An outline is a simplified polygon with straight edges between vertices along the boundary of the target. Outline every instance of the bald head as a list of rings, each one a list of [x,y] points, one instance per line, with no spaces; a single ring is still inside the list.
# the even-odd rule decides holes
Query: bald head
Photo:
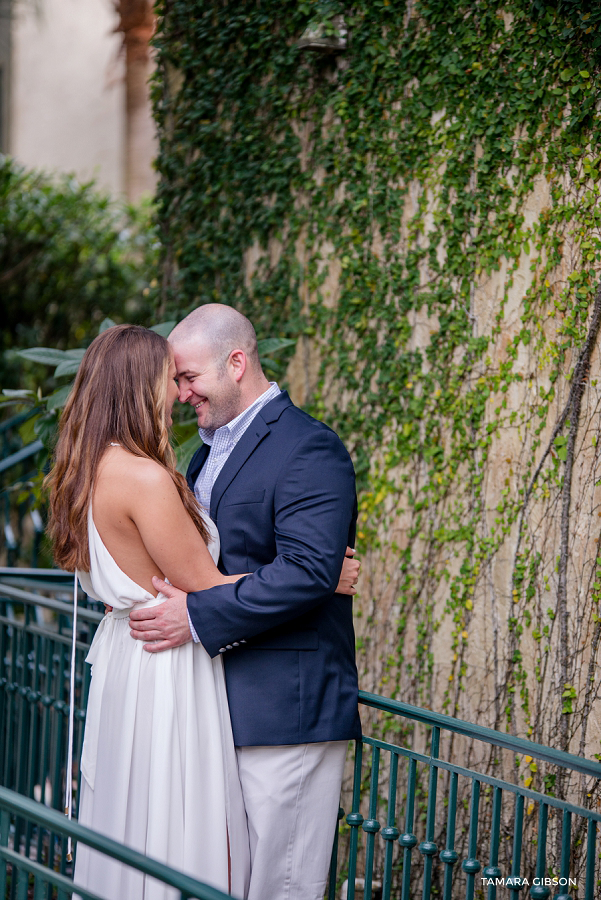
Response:
[[[178,324],[168,337],[173,350],[179,387],[179,402],[190,404],[196,412],[199,428],[213,431],[231,421],[246,409],[269,388],[269,384],[261,368],[254,328],[247,318],[229,306],[218,304],[208,304],[196,309]]]
[[[256,373],[261,372],[256,333],[250,321],[243,315],[231,307],[223,304],[208,304],[195,309],[174,328],[169,337],[169,341],[174,347],[182,345],[193,345],[208,350],[216,363],[220,366],[224,365],[233,350],[243,350],[250,370]]]

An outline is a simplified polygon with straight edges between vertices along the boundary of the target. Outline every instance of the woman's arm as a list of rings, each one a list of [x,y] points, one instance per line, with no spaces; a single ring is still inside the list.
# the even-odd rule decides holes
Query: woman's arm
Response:
[[[176,487],[168,471],[158,463],[147,458],[136,457],[121,448],[111,448],[102,460],[97,476],[93,498],[93,511],[94,521],[104,543],[116,562],[129,577],[146,589],[153,592],[152,579],[155,575],[166,578],[178,584],[193,586],[198,583],[213,586],[226,584],[233,579],[220,574],[204,541],[182,503]]]
[[[155,464],[150,466],[139,467],[137,490],[131,491],[129,513],[149,556],[167,579],[185,590],[193,590],[195,585],[202,583],[208,587],[231,582],[242,576],[224,576],[218,570],[203,539],[182,504],[176,488],[168,472]]]
[[[105,542],[118,563],[132,579],[150,587],[153,575],[164,577],[185,591],[199,590],[238,581],[244,574],[224,575],[219,572],[203,540],[182,504],[178,493],[168,472],[155,461],[137,457],[120,449],[111,452],[110,457],[104,460],[97,482],[94,498],[94,518]],[[337,589],[339,593],[354,594],[360,564],[351,558],[354,552],[348,547]]]

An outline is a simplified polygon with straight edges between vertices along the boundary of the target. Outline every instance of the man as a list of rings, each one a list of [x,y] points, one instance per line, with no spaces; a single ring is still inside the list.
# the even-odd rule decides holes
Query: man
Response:
[[[360,736],[351,597],[335,593],[346,546],[354,543],[356,500],[353,467],[347,452],[335,433],[294,406],[286,393],[267,381],[261,369],[254,329],[246,318],[230,307],[211,303],[192,312],[171,334],[180,390],[179,399],[195,408],[203,444],[189,463],[188,482],[219,528],[221,540],[220,568],[226,573],[251,572],[238,582],[187,595],[157,579],[154,586],[170,598],[163,605],[130,613],[133,637],[154,643],[145,646],[152,653],[199,637],[210,656],[223,654],[232,725],[250,834],[251,876],[248,900],[322,900],[335,827],[347,742]]]

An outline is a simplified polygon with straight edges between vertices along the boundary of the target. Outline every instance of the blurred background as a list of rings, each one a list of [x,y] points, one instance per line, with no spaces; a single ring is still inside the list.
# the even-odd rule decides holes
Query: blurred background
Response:
[[[27,167],[62,173],[73,173],[82,183],[91,179],[113,196],[137,201],[154,190],[156,178],[152,163],[156,153],[155,128],[151,113],[148,82],[153,64],[149,44],[155,26],[152,4],[146,0],[85,0],[0,0],[0,149]]]
[[[197,304],[232,303],[255,323],[270,370],[294,401],[335,429],[350,451],[357,473],[360,511],[357,544],[364,566],[354,607],[361,688],[601,761],[601,352],[601,7],[597,0],[315,0],[156,0],[0,0],[0,566],[52,564],[43,536],[44,503],[41,482],[58,417],[84,349],[111,322],[129,321],[164,330]],[[488,774],[600,810],[601,779],[564,779],[528,755],[503,761],[495,749],[479,757]],[[183,411],[174,433],[183,465],[197,434]],[[585,871],[583,825],[571,835],[573,869]],[[363,720],[383,736],[406,728],[366,711]],[[534,803],[527,802],[530,866],[536,853]],[[512,811],[506,811],[501,832],[508,870]],[[415,814],[424,823],[427,788],[424,778]],[[476,819],[492,822],[491,792]],[[565,866],[556,837],[552,866]],[[458,828],[466,852],[468,826]],[[469,808],[467,787],[458,807]]]
[[[337,430],[352,455],[358,478],[360,516],[357,543],[365,565],[355,606],[361,686],[517,732],[549,744],[601,756],[601,683],[594,676],[601,651],[601,439],[601,358],[597,345],[601,318],[601,6],[582,0],[362,0],[349,7],[340,0],[75,0],[0,0],[0,416],[0,497],[3,507],[0,564],[50,564],[43,538],[41,479],[59,414],[84,349],[101,328],[122,320],[164,329],[201,302],[232,303],[254,322],[272,373],[299,404]],[[174,436],[179,445],[198,440],[183,411]]]
[[[157,152],[156,127],[151,112],[150,89],[153,62],[150,44],[155,28],[155,14],[148,0],[0,0],[0,305],[2,316],[0,367],[0,433],[3,533],[0,543],[0,564],[52,564],[43,536],[43,504],[40,484],[59,413],[69,389],[52,372],[62,352],[76,353],[66,370],[72,377],[83,349],[104,322],[130,320],[149,326],[157,323],[157,239],[152,214],[152,197],[157,181],[153,162]],[[51,348],[54,358],[42,355],[35,348]]]

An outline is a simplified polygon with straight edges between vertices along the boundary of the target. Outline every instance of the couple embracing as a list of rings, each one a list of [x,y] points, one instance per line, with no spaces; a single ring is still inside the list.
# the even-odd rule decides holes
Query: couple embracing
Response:
[[[92,673],[81,765],[80,822],[225,891],[249,900],[322,900],[336,822],[347,742],[360,736],[351,601],[359,565],[344,555],[354,542],[356,503],[353,467],[345,447],[331,430],[299,409],[261,371],[254,328],[244,315],[217,303],[196,309],[165,339],[138,326],[116,326],[99,335],[86,352],[64,412],[52,473],[50,530],[58,564],[77,573],[86,592],[111,608],[99,627],[88,656]],[[169,900],[173,891],[80,845],[74,882],[110,900]],[[190,462],[186,481],[177,473],[167,433],[176,398],[194,407],[203,444]]]

